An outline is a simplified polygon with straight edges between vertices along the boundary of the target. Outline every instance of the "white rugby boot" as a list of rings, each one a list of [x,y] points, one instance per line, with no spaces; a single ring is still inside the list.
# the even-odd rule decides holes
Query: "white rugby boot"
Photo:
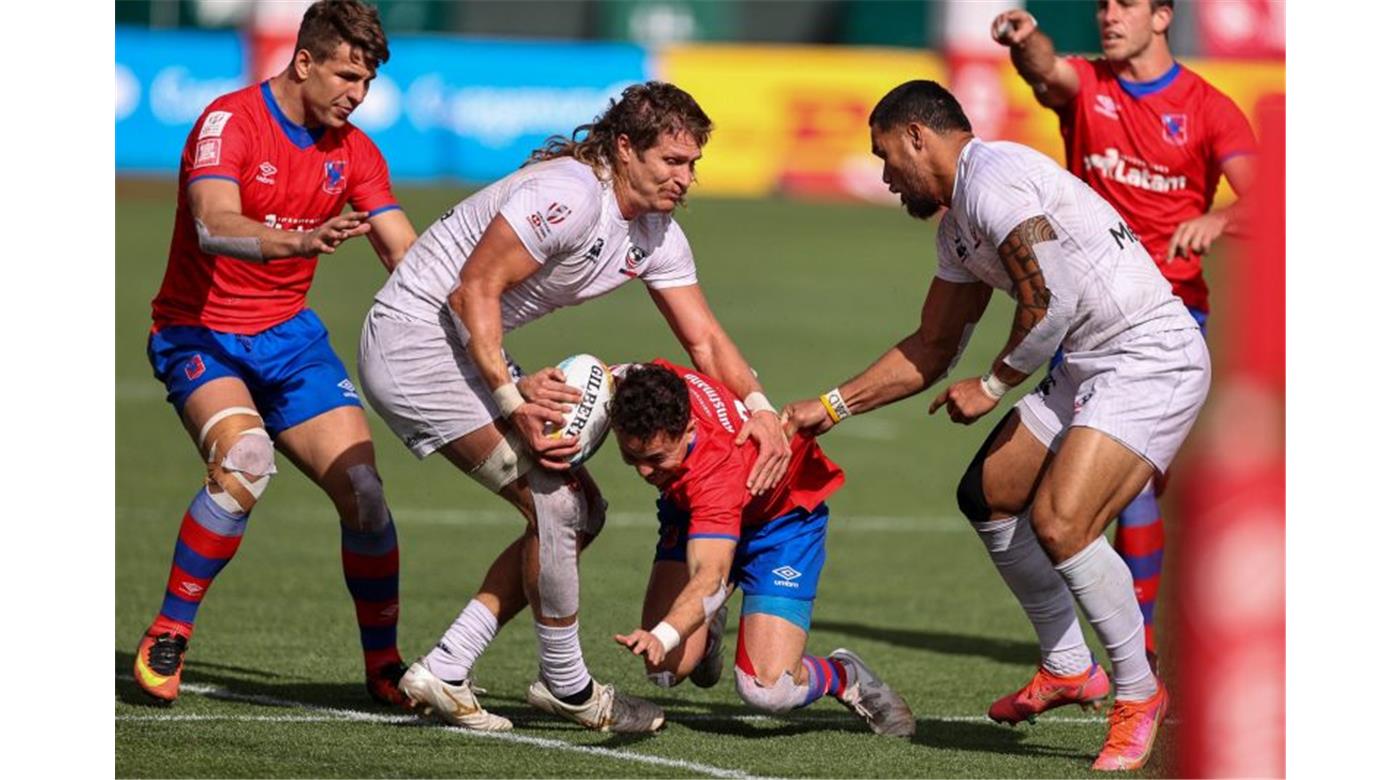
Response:
[[[859,656],[850,650],[842,648],[832,652],[830,658],[842,664],[847,674],[847,681],[844,693],[839,698],[840,702],[858,716],[877,734],[900,737],[912,737],[915,732],[916,721],[912,711],[902,697],[879,678]]]
[[[420,660],[412,664],[400,680],[399,688],[410,701],[414,710],[424,715],[436,717],[451,725],[478,731],[508,731],[514,726],[509,719],[487,712],[476,699],[470,679],[459,685],[452,685],[438,678]]]

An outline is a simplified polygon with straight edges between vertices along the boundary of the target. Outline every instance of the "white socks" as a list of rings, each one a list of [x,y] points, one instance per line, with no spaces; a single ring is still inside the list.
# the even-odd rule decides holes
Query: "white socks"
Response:
[[[577,620],[567,627],[551,627],[536,623],[535,628],[538,640],[540,668],[541,675],[552,694],[561,699],[580,692],[590,684],[591,678],[584,662],[578,635],[579,625]]]
[[[1091,655],[1079,625],[1071,592],[1040,545],[1027,516],[971,523],[986,546],[1003,579],[1017,598],[1037,633],[1044,667],[1056,676],[1075,676],[1090,668]],[[1132,598],[1131,578],[1128,597]]]
[[[1101,535],[1084,549],[1055,566],[1094,628],[1110,657],[1116,698],[1125,701],[1143,701],[1157,692],[1157,682],[1146,659],[1142,614],[1134,594],[1132,577],[1127,564]]]
[[[441,680],[452,682],[464,680],[469,674],[476,661],[492,640],[498,628],[498,621],[494,614],[480,601],[473,599],[462,611],[437,644],[424,658],[424,662],[429,671]]]

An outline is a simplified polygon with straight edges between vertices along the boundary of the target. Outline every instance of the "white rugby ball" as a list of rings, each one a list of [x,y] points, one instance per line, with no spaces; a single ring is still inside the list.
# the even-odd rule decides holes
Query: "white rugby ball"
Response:
[[[606,364],[592,355],[580,354],[563,359],[557,366],[565,373],[565,383],[583,393],[581,398],[566,415],[563,426],[549,434],[551,438],[577,436],[582,449],[569,460],[571,467],[579,467],[600,448],[608,436],[610,419],[608,405],[613,395],[614,379]]]

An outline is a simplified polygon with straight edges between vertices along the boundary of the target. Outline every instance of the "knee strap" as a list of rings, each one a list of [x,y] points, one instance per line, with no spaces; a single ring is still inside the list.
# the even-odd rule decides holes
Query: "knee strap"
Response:
[[[806,701],[807,693],[806,687],[796,685],[790,672],[785,671],[772,686],[763,686],[757,678],[736,666],[735,671],[736,690],[743,701],[758,710],[775,714],[784,713],[802,705]]]
[[[983,443],[968,466],[957,487],[956,495],[959,508],[966,518],[973,523],[984,523],[990,519],[991,509],[986,499],[983,483],[983,466],[993,443],[1011,419],[1010,411],[998,423]]]
[[[199,448],[206,456],[208,493],[220,507],[231,512],[249,513],[263,493],[272,475],[277,472],[273,444],[256,410],[244,407],[231,407],[214,414],[202,428],[199,437]]]
[[[381,534],[393,523],[383,489],[382,481],[374,467],[368,464],[358,464],[346,470],[355,497],[357,509],[357,525],[353,530],[360,533]]]
[[[508,432],[494,448],[484,461],[470,471],[469,475],[493,493],[497,493],[506,486],[513,483],[533,469],[534,462],[517,433],[513,430]]]
[[[548,618],[566,618],[577,614],[579,607],[579,583],[577,563],[578,533],[585,523],[587,508],[582,489],[574,480],[541,470],[533,470],[526,475],[534,506],[539,544],[539,587],[541,615]]]

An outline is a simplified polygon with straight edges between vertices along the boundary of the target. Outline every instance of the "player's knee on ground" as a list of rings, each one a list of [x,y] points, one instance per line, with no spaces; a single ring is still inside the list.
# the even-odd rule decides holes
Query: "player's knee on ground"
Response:
[[[356,464],[346,471],[355,501],[355,514],[350,518],[342,518],[342,523],[354,532],[377,534],[384,532],[392,522],[384,492],[382,481],[375,468],[369,464]]]
[[[576,483],[564,476],[540,470],[532,470],[526,476],[534,506],[538,538],[540,571],[538,586],[540,616],[547,618],[566,618],[577,614],[579,608],[578,549],[578,536],[587,522],[588,507],[583,492]]]
[[[256,411],[245,407],[231,407],[216,414],[204,425],[199,437],[199,449],[205,454],[207,470],[207,488],[213,500],[229,512],[249,512],[260,498],[276,469],[273,443]]]
[[[789,671],[785,670],[778,674],[768,672],[762,679],[757,675],[762,673],[759,669],[755,669],[755,674],[749,674],[737,666],[734,668],[736,690],[743,701],[750,706],[763,712],[777,714],[787,712],[803,704],[806,697],[806,687],[797,685]]]

